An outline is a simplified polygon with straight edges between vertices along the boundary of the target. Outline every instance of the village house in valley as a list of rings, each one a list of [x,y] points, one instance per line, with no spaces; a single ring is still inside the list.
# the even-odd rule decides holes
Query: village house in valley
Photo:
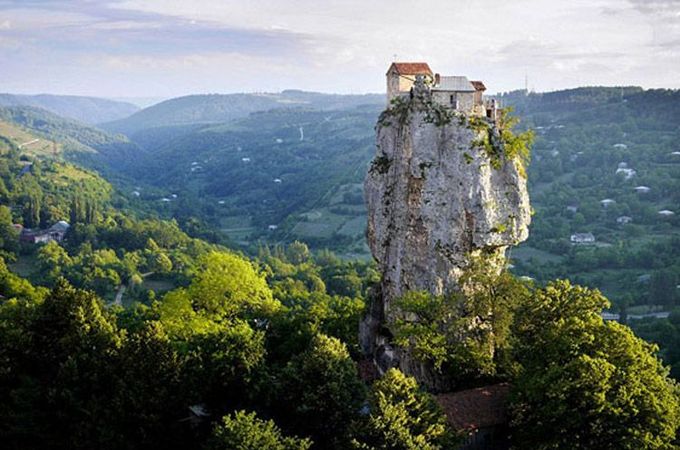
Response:
[[[570,243],[578,245],[585,245],[594,244],[596,239],[592,233],[588,232],[586,233],[575,233],[570,236]]]
[[[46,230],[39,230],[24,228],[22,229],[19,237],[20,241],[33,244],[47,243],[51,241],[62,242],[70,226],[67,222],[61,220],[56,223]]]
[[[424,62],[393,62],[386,73],[387,89],[387,101],[388,105],[396,98],[410,95],[417,78],[422,77],[423,81],[430,89],[434,101],[448,108],[470,115],[485,117],[495,121],[497,118],[498,102],[494,99],[483,98],[486,87],[482,81],[471,81],[465,76],[445,76],[437,73],[433,73],[428,64]]]

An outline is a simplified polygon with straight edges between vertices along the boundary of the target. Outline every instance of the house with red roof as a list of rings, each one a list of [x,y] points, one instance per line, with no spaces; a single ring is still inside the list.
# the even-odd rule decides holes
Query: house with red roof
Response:
[[[445,413],[449,426],[455,431],[463,435],[463,441],[457,450],[504,450],[509,448],[507,428],[508,424],[508,403],[510,391],[510,386],[506,383],[498,384],[448,393],[438,394],[435,398]]]
[[[421,76],[425,79],[426,83],[432,83],[434,80],[434,75],[428,64],[424,62],[393,62],[390,66],[386,74],[387,82],[387,99],[388,105],[395,98],[401,95],[409,93],[415,82],[417,76]]]
[[[396,97],[410,95],[417,78],[421,77],[428,88],[433,101],[448,108],[465,114],[486,117],[493,121],[497,120],[498,102],[494,99],[485,100],[484,95],[486,87],[482,81],[475,80],[471,81],[465,76],[447,76],[434,73],[426,62],[393,62],[386,73],[387,91],[387,100],[388,106]]]

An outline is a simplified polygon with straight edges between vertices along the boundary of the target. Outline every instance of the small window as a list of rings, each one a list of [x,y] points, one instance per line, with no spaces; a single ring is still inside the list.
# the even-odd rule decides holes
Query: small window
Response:
[[[456,94],[452,94],[451,96],[450,94],[450,104],[453,109],[458,109],[458,104],[456,96]]]

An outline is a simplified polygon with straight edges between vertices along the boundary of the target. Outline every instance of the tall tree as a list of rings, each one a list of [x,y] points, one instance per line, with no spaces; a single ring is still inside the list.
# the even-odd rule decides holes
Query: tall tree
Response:
[[[337,339],[320,334],[314,337],[308,349],[293,359],[284,370],[280,395],[283,403],[280,407],[282,424],[286,421],[297,434],[310,435],[318,448],[347,448],[349,426],[358,413],[365,398],[364,386],[358,377],[357,369],[350,357],[345,345]]]
[[[610,303],[599,292],[571,285],[566,281],[557,281],[538,291],[518,311],[515,327],[516,343],[514,348],[516,360],[521,364],[521,371],[514,383],[512,433],[515,444],[522,448],[549,449],[576,448],[601,449],[671,449],[680,423],[680,405],[677,386],[668,376],[668,371],[655,356],[656,348],[635,336],[630,329],[615,322],[603,322],[599,312]]]
[[[369,396],[368,415],[356,425],[352,447],[363,450],[443,450],[455,447],[456,439],[447,427],[445,417],[433,397],[419,388],[415,379],[405,375],[397,369],[390,369],[373,385]]]
[[[244,411],[238,411],[230,415],[223,417],[222,421],[216,425],[204,450],[308,450],[311,446],[311,440],[284,436],[272,420],[265,421],[258,418],[255,413],[248,413]]]
[[[110,406],[109,402],[116,387],[115,363],[121,344],[121,338],[113,321],[103,309],[100,301],[92,293],[76,290],[61,278],[43,302],[30,309],[16,325],[23,326],[22,332],[15,335],[24,338],[25,345],[13,360],[14,386],[8,397],[11,403],[5,406],[12,412],[13,421],[5,429],[5,441],[10,448],[111,448],[116,439],[115,433],[109,423]]]

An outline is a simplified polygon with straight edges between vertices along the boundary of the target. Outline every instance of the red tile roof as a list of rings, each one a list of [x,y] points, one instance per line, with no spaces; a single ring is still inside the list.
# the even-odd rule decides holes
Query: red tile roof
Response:
[[[388,70],[388,74],[394,67],[397,73],[401,75],[426,75],[433,76],[433,73],[430,68],[428,64],[424,62],[394,62]]]
[[[443,409],[452,428],[460,431],[471,430],[500,425],[507,423],[507,404],[510,387],[506,382],[496,385],[437,395],[437,401]]]
[[[482,81],[470,81],[474,88],[478,91],[482,91],[486,90],[486,88]]]

